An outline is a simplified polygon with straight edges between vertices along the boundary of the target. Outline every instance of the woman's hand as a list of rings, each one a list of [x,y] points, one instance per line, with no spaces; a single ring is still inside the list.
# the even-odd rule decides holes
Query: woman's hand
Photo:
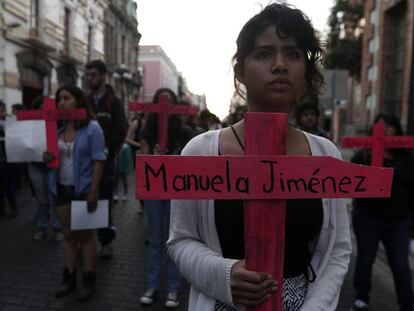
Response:
[[[49,163],[55,159],[55,155],[53,153],[46,151],[43,154],[43,159],[44,163],[48,164]]]
[[[270,274],[250,271],[245,268],[245,260],[242,260],[233,265],[231,272],[231,286],[233,301],[236,304],[247,306],[255,306],[261,304],[271,296],[271,293],[277,290],[277,281],[273,280]]]
[[[87,209],[89,213],[94,213],[97,207],[98,195],[98,193],[94,191],[90,191],[87,197]]]

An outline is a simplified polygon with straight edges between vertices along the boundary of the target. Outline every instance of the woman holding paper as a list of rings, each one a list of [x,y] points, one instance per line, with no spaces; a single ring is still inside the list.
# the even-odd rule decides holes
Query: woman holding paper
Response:
[[[83,91],[74,85],[67,85],[58,89],[56,96],[56,101],[59,109],[67,109],[84,108],[87,112],[87,120],[65,121],[59,131],[58,143],[60,162],[59,168],[55,170],[50,181],[50,189],[54,196],[54,200],[57,212],[61,222],[64,235],[64,267],[62,284],[55,293],[55,297],[63,297],[76,288],[76,265],[79,247],[82,251],[83,259],[83,276],[82,285],[76,293],[76,299],[83,301],[90,299],[95,291],[95,275],[96,248],[93,230],[83,230],[75,231],[71,230],[71,202],[75,200],[86,201],[88,213],[93,213],[97,207],[100,180],[102,175],[103,163],[106,158],[104,151],[104,138],[102,130],[96,121],[86,100]],[[45,152],[44,157],[45,163],[54,159],[52,154]]]
[[[189,310],[241,310],[246,306],[256,306],[266,301],[279,286],[273,276],[264,272],[247,270],[244,258],[244,222],[242,201],[200,200],[173,200],[171,210],[170,238],[167,243],[169,255],[176,263],[182,274],[192,285],[189,302]],[[236,89],[246,98],[249,112],[269,112],[290,113],[298,102],[308,93],[317,94],[324,80],[317,66],[324,53],[310,21],[301,11],[286,4],[272,3],[247,22],[241,31],[237,40],[237,51],[233,59]],[[311,310],[335,311],[337,305],[341,287],[349,264],[351,248],[348,217],[344,201],[340,199],[305,199],[301,200],[286,200],[286,230],[282,298],[284,311]],[[191,140],[183,150],[182,155],[244,155],[244,120],[231,127],[202,134]],[[341,158],[338,149],[326,139],[289,127],[287,133],[287,155],[325,155]],[[247,92],[242,92],[239,84],[243,84]],[[259,143],[263,139],[256,137]]]

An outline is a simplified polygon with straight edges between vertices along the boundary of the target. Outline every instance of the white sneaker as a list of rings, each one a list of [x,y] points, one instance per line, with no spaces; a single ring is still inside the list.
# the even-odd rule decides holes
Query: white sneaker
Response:
[[[365,301],[358,299],[354,302],[352,310],[350,311],[364,311],[368,310],[368,305]]]
[[[152,288],[148,289],[146,291],[140,299],[141,304],[149,305],[152,304],[155,298],[157,291],[156,289]]]
[[[46,232],[45,232],[41,230],[40,230],[36,232],[33,237],[33,240],[37,241],[42,239],[42,238],[46,237]]]
[[[54,240],[57,242],[63,241],[64,240],[64,236],[62,232],[56,232],[54,236]]]
[[[179,296],[177,292],[169,292],[167,295],[167,300],[166,298],[165,306],[168,308],[174,308],[178,307],[180,302],[179,300]]]
[[[123,195],[121,199],[124,203],[125,202],[128,201],[128,197],[125,195]]]
[[[114,201],[118,201],[119,199],[118,195],[114,195],[113,198]]]
[[[138,200],[137,209],[137,213],[141,215],[144,213],[144,210],[140,202]]]

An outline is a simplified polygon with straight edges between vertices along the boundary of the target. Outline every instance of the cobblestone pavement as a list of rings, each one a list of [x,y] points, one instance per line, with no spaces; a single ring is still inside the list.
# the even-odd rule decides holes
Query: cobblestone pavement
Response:
[[[146,225],[145,216],[138,214],[136,202],[131,191],[129,201],[125,203],[116,203],[114,211],[115,223],[117,227],[117,238],[114,243],[114,256],[112,260],[105,261],[98,259],[97,268],[97,288],[96,295],[89,301],[85,303],[77,302],[72,295],[57,300],[53,294],[59,282],[63,264],[63,250],[62,243],[55,242],[51,235],[40,241],[33,241],[32,237],[35,232],[34,218],[35,212],[35,202],[29,198],[27,191],[20,191],[18,200],[20,208],[19,216],[13,219],[0,218],[0,310],[142,310],[164,310],[164,303],[165,291],[161,291],[157,303],[150,307],[142,307],[139,302],[140,295],[145,289],[146,251],[145,241],[146,237]],[[377,260],[374,272],[372,299],[372,310],[381,311],[388,311],[397,310],[392,280],[387,266],[381,260]],[[353,271],[352,265],[341,294],[340,304],[337,310],[350,310],[353,298],[351,278]],[[185,283],[181,304],[178,311],[187,309],[188,285]],[[131,173],[131,186],[133,182]]]

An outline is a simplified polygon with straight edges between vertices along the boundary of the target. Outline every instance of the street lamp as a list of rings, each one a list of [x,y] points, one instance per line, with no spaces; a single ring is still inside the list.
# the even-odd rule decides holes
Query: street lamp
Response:
[[[132,75],[126,67],[125,64],[121,64],[121,65],[119,68],[115,69],[113,75],[111,76],[115,79],[113,80],[119,81],[121,90],[121,98],[124,105],[125,95],[124,90],[125,84],[125,80],[129,80],[132,79]]]

